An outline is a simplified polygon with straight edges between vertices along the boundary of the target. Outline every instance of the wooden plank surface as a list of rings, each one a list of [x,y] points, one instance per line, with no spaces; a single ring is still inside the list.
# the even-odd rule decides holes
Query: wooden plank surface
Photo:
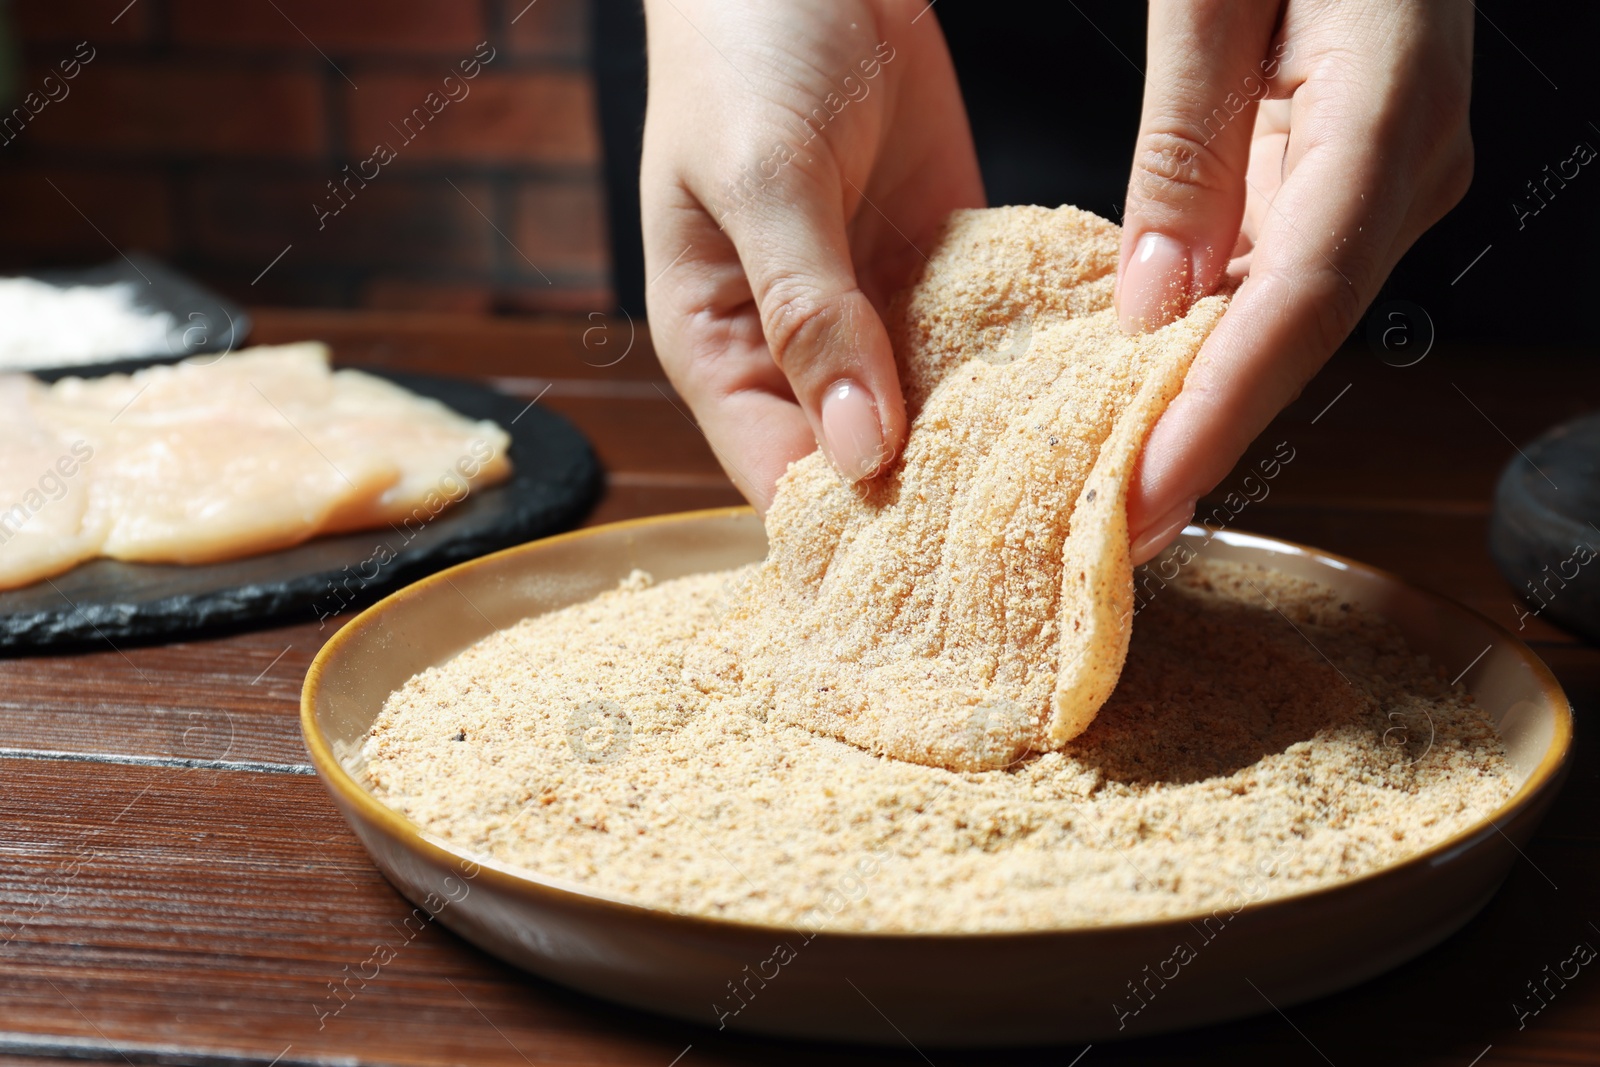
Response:
[[[354,1055],[369,1063],[539,1063],[662,1065],[691,1044],[695,1063],[809,1063],[818,1051],[734,1038],[690,1025],[659,1021],[563,991],[502,966],[431,923],[417,932],[400,924],[411,908],[381,880],[312,777],[58,761],[3,760],[0,769],[9,787],[0,805],[5,862],[0,902],[13,916],[1,932],[0,963],[7,976],[0,1049],[65,1050],[62,1040],[96,1038],[101,1055],[152,1056],[179,1047],[268,1061],[293,1045],[292,1063]],[[1559,1053],[1564,1036],[1580,1030],[1600,996],[1576,982],[1523,1032],[1509,1006],[1527,980],[1584,938],[1600,866],[1596,842],[1544,837],[1513,870],[1502,892],[1465,931],[1415,962],[1343,994],[1289,1009],[1291,1019],[1335,1063],[1465,1063],[1487,1044],[1526,1051],[1525,1063]],[[1278,1015],[1269,1011],[1256,1019],[1155,1040],[1096,1048],[1096,1062],[1313,1062],[1315,1057]],[[378,943],[395,948],[394,960],[346,999],[328,989],[371,956]],[[921,1062],[911,1050],[828,1050],[830,1063]],[[1065,1050],[1035,1050],[1004,1062],[1059,1063]],[[936,1052],[935,1063],[996,1063],[995,1057]],[[1593,775],[1595,759],[1586,751],[1579,772]]]
[[[1101,1063],[1568,1064],[1600,1062],[1600,980],[1584,973],[1519,1028],[1513,1002],[1578,940],[1600,945],[1600,756],[1583,729],[1567,789],[1501,891],[1465,930],[1416,961],[1345,993],[1240,1022],[1136,1043],[985,1053],[801,1046],[738,1038],[613,1007],[522,974],[469,947],[435,923],[406,938],[408,906],[376,872],[308,769],[297,725],[298,684],[332,629],[312,623],[175,643],[0,661],[0,1050],[15,1062],[254,1064],[783,1064],[836,1063],[1039,1064]],[[1240,512],[1233,526],[1295,539],[1370,562],[1466,603],[1515,630],[1511,592],[1486,555],[1488,492],[1513,446],[1600,395],[1600,370],[1580,355],[1544,354],[1529,373],[1507,374],[1507,352],[1436,352],[1414,368],[1393,368],[1358,350],[1342,353],[1265,435],[1214,500],[1282,440],[1296,449],[1265,499]],[[458,316],[258,311],[256,340],[330,339],[343,362],[483,377],[564,413],[589,434],[607,466],[607,489],[590,522],[739,502],[656,366],[641,328],[621,361],[602,367],[629,335],[628,323],[488,321]],[[1581,719],[1600,705],[1600,651],[1536,619],[1523,631],[1565,684]],[[371,954],[374,945],[403,939],[402,952],[345,1005],[328,988]]]

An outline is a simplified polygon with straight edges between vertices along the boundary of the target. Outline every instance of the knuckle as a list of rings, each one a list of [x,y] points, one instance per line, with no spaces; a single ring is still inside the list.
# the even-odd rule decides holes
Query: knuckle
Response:
[[[663,355],[663,362],[681,370],[687,376],[698,379],[706,378],[720,363],[724,346],[714,313],[707,309],[702,308],[683,312],[675,326],[669,344],[660,345]]]
[[[710,307],[658,302],[652,299],[649,320],[654,327],[650,340],[656,356],[673,388],[696,408],[704,397],[717,395],[724,387],[724,380],[732,371],[733,362],[725,358],[732,340],[728,320]]]
[[[1144,199],[1162,201],[1191,198],[1195,193],[1215,193],[1225,190],[1228,177],[1227,169],[1203,133],[1183,131],[1169,127],[1141,133],[1136,150],[1130,192]]]
[[[827,298],[813,283],[791,276],[782,276],[769,283],[760,301],[760,314],[764,333],[774,362],[788,374],[794,353],[815,348],[820,335],[828,333],[836,317],[836,302]]]

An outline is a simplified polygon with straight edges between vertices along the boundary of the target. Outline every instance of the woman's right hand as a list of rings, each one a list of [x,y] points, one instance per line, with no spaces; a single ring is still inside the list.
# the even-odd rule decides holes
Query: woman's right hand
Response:
[[[949,211],[985,203],[962,98],[938,22],[924,0],[807,0],[803,2],[729,4],[708,0],[646,0],[650,67],[641,182],[648,312],[654,343],[669,379],[693,410],[719,461],[744,495],[763,512],[788,464],[820,447],[845,479],[872,477],[904,443],[907,416],[882,312],[893,293],[910,282]]]

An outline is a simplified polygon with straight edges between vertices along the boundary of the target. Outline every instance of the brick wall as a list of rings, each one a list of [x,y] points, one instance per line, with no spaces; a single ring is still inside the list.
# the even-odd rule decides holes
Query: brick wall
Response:
[[[116,249],[149,251],[249,303],[511,311],[604,310],[611,304],[594,86],[587,61],[587,0],[301,0],[12,0],[9,17],[19,53],[8,123],[0,130],[0,269],[89,264],[113,257]]]

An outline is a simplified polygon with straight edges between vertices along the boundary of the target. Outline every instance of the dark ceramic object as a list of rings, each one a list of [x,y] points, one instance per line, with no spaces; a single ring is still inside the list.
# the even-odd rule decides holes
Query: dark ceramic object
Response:
[[[495,550],[572,527],[587,513],[601,486],[601,468],[585,437],[562,416],[471,382],[405,373],[368,370],[474,418],[489,418],[511,432],[512,479],[474,494],[416,529],[383,528],[317,539],[281,551],[208,565],[139,564],[98,558],[55,578],[0,593],[0,652],[17,653],[62,647],[167,639],[200,631],[292,622],[329,622],[426,573]]]
[[[1525,603],[1519,610],[1519,623],[1534,615],[1582,635],[1592,642],[1600,643],[1600,413],[1593,413],[1554,427],[1529,445],[1507,464],[1498,482],[1490,531],[1490,548],[1497,565]]]

